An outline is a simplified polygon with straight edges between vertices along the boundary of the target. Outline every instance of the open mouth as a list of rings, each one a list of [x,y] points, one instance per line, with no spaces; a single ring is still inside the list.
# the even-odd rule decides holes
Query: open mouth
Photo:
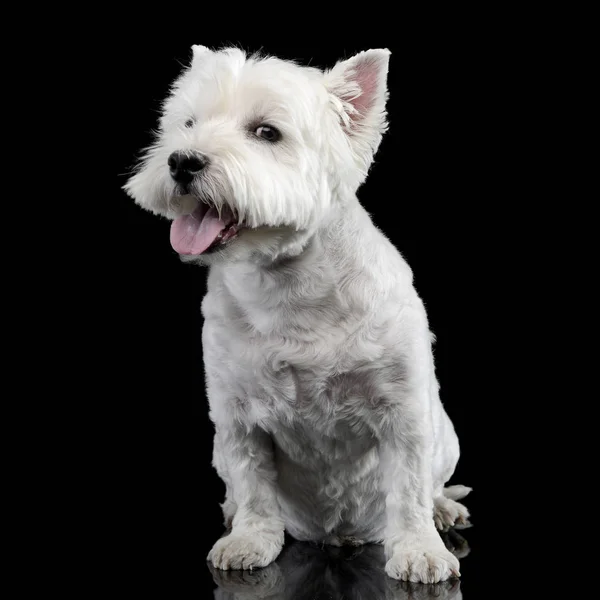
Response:
[[[170,241],[174,250],[181,255],[196,255],[205,254],[225,245],[237,236],[243,225],[238,224],[238,218],[229,207],[224,206],[219,213],[214,205],[198,202],[194,211],[190,214],[178,217],[172,223],[170,233]]]

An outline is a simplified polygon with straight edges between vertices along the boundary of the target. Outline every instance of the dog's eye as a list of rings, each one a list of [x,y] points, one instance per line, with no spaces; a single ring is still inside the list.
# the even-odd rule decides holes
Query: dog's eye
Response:
[[[271,126],[266,125],[262,125],[257,127],[254,132],[256,136],[266,140],[270,142],[275,142],[279,140],[281,136],[280,132],[275,128]]]
[[[185,122],[185,126],[186,128],[190,128],[194,125],[195,121],[194,119],[190,118]]]

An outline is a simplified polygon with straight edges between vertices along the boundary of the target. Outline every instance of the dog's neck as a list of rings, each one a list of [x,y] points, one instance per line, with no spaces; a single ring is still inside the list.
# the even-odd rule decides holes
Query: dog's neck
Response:
[[[241,261],[210,268],[213,276],[213,269],[218,271],[218,276],[226,290],[235,300],[238,305],[248,309],[275,310],[284,309],[298,311],[322,302],[331,302],[335,297],[335,273],[333,273],[323,235],[317,230],[303,246],[302,251],[294,254],[281,256],[274,262],[266,263],[251,261]]]
[[[376,273],[384,239],[360,204],[356,201],[345,205],[332,220],[313,234],[298,255],[286,257],[267,265],[249,261],[230,263],[211,267],[208,290],[218,292],[225,302],[228,297],[257,329],[264,329],[314,328],[316,323],[345,321],[350,314],[355,320],[372,308],[373,297],[365,297],[364,291]]]

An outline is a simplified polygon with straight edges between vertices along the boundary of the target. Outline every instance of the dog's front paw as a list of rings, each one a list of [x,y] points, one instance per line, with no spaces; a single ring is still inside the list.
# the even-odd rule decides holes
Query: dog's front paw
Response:
[[[215,568],[223,570],[247,570],[265,567],[273,562],[282,551],[284,535],[274,535],[270,533],[252,532],[233,532],[217,541],[208,556],[208,560],[212,563]]]
[[[419,540],[412,542],[406,540],[395,545],[392,555],[385,568],[387,574],[394,579],[419,583],[436,583],[460,576],[458,559],[445,548],[443,543],[440,539],[424,542]]]

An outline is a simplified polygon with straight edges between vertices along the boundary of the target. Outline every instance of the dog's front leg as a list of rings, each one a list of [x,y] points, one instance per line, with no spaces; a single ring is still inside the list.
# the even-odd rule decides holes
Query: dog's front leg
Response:
[[[220,442],[220,451],[226,463],[237,511],[233,519],[231,532],[216,542],[208,557],[216,569],[230,570],[249,569],[266,566],[274,561],[282,550],[284,539],[284,524],[279,515],[279,509],[276,492],[276,470],[274,464],[272,443],[268,434],[256,427],[248,428],[234,423],[218,423],[216,427]]]
[[[434,583],[449,579],[453,574],[458,576],[459,562],[446,548],[435,527],[433,516],[433,493],[432,470],[433,448],[431,428],[428,423],[427,398],[415,393],[402,407],[395,407],[388,415],[387,424],[381,440],[381,468],[382,482],[386,496],[386,511],[387,523],[385,545],[387,562],[386,573],[393,578],[413,582]]]

